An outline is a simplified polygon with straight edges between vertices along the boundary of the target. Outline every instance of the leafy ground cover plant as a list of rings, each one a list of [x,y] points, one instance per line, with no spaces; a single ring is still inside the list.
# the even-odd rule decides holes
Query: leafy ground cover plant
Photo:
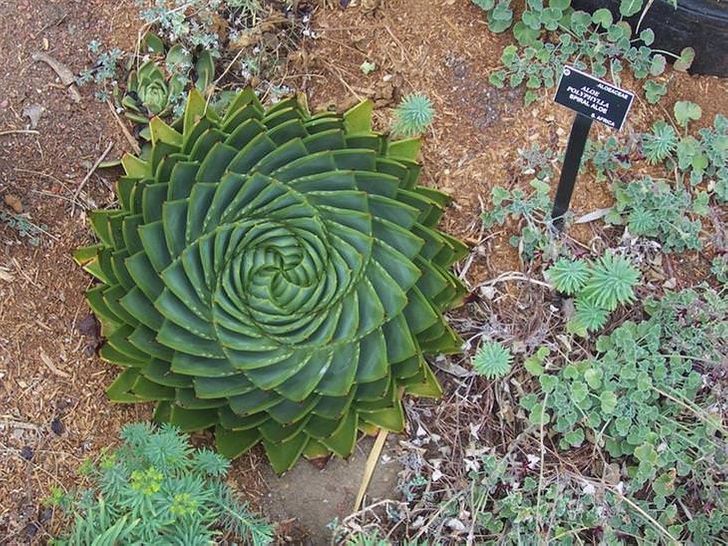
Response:
[[[7,211],[0,210],[0,221],[15,231],[20,238],[26,239],[31,246],[40,246],[43,235],[48,235],[48,226],[43,224],[37,225],[28,218],[21,214],[17,214]]]
[[[251,88],[239,94],[221,118],[197,91],[191,93],[183,119],[172,127],[155,117],[150,124],[152,149],[148,160],[128,155],[121,160],[127,174],[118,181],[119,209],[94,211],[89,217],[100,243],[78,251],[75,258],[100,282],[86,294],[107,338],[99,356],[125,369],[107,392],[117,402],[157,401],[156,418],[189,431],[215,427],[218,450],[233,458],[261,441],[276,472],[286,471],[303,455],[313,458],[335,453],[345,458],[353,451],[359,428],[369,431],[377,427],[399,432],[404,426],[401,393],[440,396],[440,388],[423,355],[460,351],[461,340],[443,319],[443,312],[460,302],[465,290],[448,268],[466,252],[463,244],[435,228],[449,198],[434,190],[417,185],[419,140],[391,141],[371,130],[372,102],[364,102],[343,115],[327,112],[312,114],[294,97],[264,110]]]
[[[83,466],[83,474],[92,481],[90,488],[68,495],[56,488],[45,503],[62,509],[73,518],[70,531],[52,541],[53,545],[84,546],[110,544],[164,544],[207,545],[215,543],[225,532],[256,546],[272,543],[274,531],[271,525],[251,512],[245,504],[239,501],[224,480],[229,468],[229,460],[207,449],[192,449],[185,434],[170,426],[156,428],[145,423],[126,425],[121,432],[122,445],[117,449],[103,455],[99,464],[88,463]]]
[[[725,358],[725,347],[713,336],[725,334],[725,296],[708,288],[668,294],[663,299],[650,301],[645,307],[652,316],[639,323],[627,322],[597,342],[595,358],[569,363],[554,374],[535,367],[528,370],[538,376],[542,394],[531,393],[521,397],[521,406],[528,412],[530,421],[539,426],[546,425],[557,434],[560,449],[567,449],[589,443],[608,454],[609,460],[625,466],[627,473],[621,493],[630,496],[641,514],[645,539],[675,541],[688,539],[689,543],[711,543],[728,528],[726,500],[720,489],[728,468],[725,450],[726,431],[716,405],[721,389],[712,381],[706,381]]]
[[[680,252],[688,250],[698,250],[703,246],[700,237],[702,226],[700,216],[707,214],[708,196],[707,192],[699,192],[695,197],[688,191],[680,187],[674,187],[665,180],[656,180],[649,177],[615,185],[615,204],[605,218],[608,223],[619,225],[626,225],[633,235],[650,237],[658,240],[666,252]]]
[[[80,86],[92,83],[96,84],[96,88],[95,95],[98,100],[105,101],[110,99],[117,84],[117,76],[120,62],[124,56],[124,52],[118,48],[113,48],[108,50],[104,50],[101,42],[97,40],[93,40],[88,45],[88,50],[93,60],[93,67],[83,70],[76,79],[76,83]]]
[[[639,312],[593,344],[565,342],[559,331],[524,360],[517,356],[506,381],[497,382],[484,392],[477,379],[462,379],[445,408],[428,407],[418,413],[423,432],[412,438],[401,460],[404,498],[357,515],[338,527],[339,536],[385,537],[374,544],[397,544],[408,538],[427,544],[471,543],[484,544],[720,544],[728,528],[728,508],[723,490],[728,468],[724,406],[725,379],[720,370],[725,358],[726,294],[703,286],[645,301],[645,314]],[[483,416],[497,402],[498,416],[491,419]]]
[[[153,116],[160,116],[170,123],[182,114],[186,95],[192,87],[210,92],[212,83],[218,83],[222,87],[233,84],[237,89],[250,84],[265,84],[267,91],[274,97],[287,92],[270,82],[290,49],[296,47],[310,21],[307,8],[257,0],[134,0],[147,30],[134,52],[124,52],[117,48],[105,50],[97,39],[88,44],[92,66],[82,71],[77,80],[78,85],[95,84],[97,99],[104,101],[113,99],[116,107],[136,123],[143,139],[149,140],[148,123]],[[226,90],[217,92],[213,101],[227,104],[234,93]],[[270,43],[261,39],[264,23],[266,33],[278,37]],[[215,78],[216,65],[224,65],[219,83]]]
[[[715,257],[712,261],[711,266],[711,271],[712,273],[720,283],[728,283],[728,256],[724,255],[720,255]]]
[[[520,189],[509,190],[496,185],[491,191],[491,208],[483,213],[481,217],[485,228],[491,228],[497,225],[503,226],[508,219],[518,222],[520,227],[517,235],[513,235],[510,239],[510,244],[518,250],[520,256],[527,260],[532,260],[537,253],[550,253],[552,240],[549,234],[551,200],[549,194],[550,188],[547,182],[535,178],[530,183],[531,192],[527,193]]]
[[[598,181],[609,179],[611,175],[616,175],[618,178],[622,173],[630,170],[632,166],[630,158],[632,151],[631,147],[622,143],[614,136],[610,136],[602,141],[592,140],[588,140],[582,161],[585,166],[587,162],[590,162],[596,171],[596,176]]]
[[[706,191],[720,203],[728,202],[728,118],[720,114],[716,115],[712,126],[700,129],[695,136],[688,134],[687,128],[690,121],[700,120],[701,114],[700,109],[695,109],[693,103],[677,102],[674,108],[677,123],[685,129],[682,136],[675,127],[663,120],[655,122],[650,132],[643,134],[642,145],[646,159],[653,164],[663,164],[671,171],[676,170],[679,174],[677,182],[697,186],[704,183]]]
[[[554,87],[565,64],[572,64],[580,69],[589,71],[599,77],[609,76],[619,84],[619,75],[627,66],[638,80],[662,74],[666,66],[666,55],[676,58],[675,69],[686,70],[694,59],[694,50],[687,48],[677,55],[650,47],[654,40],[654,31],[645,28],[636,35],[628,23],[622,19],[615,21],[611,12],[605,8],[598,9],[592,14],[572,9],[570,0],[551,0],[547,4],[540,0],[528,0],[519,20],[513,25],[513,34],[518,44],[506,46],[501,57],[503,68],[491,74],[490,81],[495,87],[527,85],[524,100],[527,105],[537,99],[537,89]],[[487,12],[491,31],[502,32],[509,27],[513,18],[509,1],[473,1]],[[644,85],[650,102],[655,102],[666,93],[665,84],[648,79]],[[639,2],[622,2],[620,13],[624,18],[633,15]]]
[[[575,312],[567,324],[567,330],[585,337],[588,332],[595,331],[605,326],[611,313],[620,305],[632,302],[635,298],[634,287],[640,279],[640,273],[627,258],[608,252],[594,261],[577,259],[561,258],[545,272],[546,277],[560,293],[574,297]]]

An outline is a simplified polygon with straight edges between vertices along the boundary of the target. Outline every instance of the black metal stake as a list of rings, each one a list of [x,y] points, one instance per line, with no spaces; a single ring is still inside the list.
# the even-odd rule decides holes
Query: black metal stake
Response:
[[[563,166],[552,210],[552,219],[553,225],[559,232],[563,229],[565,213],[568,211],[581,161],[592,122],[590,117],[577,113],[574,120],[569,138]]]

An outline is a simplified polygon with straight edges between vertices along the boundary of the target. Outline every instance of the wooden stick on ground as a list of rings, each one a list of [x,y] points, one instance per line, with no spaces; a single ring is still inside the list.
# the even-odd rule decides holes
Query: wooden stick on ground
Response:
[[[353,510],[354,513],[358,512],[360,508],[374,472],[384,446],[388,433],[385,429],[380,429],[366,463],[362,480],[359,491],[357,495]]]
[[[40,133],[36,130],[30,130],[18,129],[16,130],[10,130],[0,131],[0,136],[3,136],[15,134],[34,134],[36,135]]]
[[[106,148],[96,161],[77,188],[73,195],[72,200],[72,204],[71,215],[74,215],[76,202],[80,193],[85,185],[99,166],[104,160],[113,147],[113,142],[109,142]]]
[[[140,146],[127,127],[120,118],[113,104],[110,100],[106,100],[107,104],[127,141],[130,145],[134,153],[140,154],[141,150]]]

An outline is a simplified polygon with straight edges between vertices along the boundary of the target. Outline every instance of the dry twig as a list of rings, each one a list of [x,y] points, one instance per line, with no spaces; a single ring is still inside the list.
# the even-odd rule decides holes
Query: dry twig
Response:
[[[72,204],[71,215],[73,215],[75,211],[75,206],[79,195],[83,188],[96,170],[99,166],[104,160],[113,147],[113,142],[109,142],[105,151],[101,154],[84,178],[77,188],[73,195],[72,200]]]

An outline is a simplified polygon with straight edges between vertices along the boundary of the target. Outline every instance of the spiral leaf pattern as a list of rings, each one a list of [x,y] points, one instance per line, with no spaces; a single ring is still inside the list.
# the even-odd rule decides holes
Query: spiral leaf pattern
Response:
[[[459,351],[460,341],[441,314],[460,301],[464,288],[447,269],[465,253],[463,244],[435,229],[448,199],[439,192],[417,185],[419,141],[391,142],[371,129],[372,104],[366,101],[343,115],[328,112],[312,115],[298,99],[285,100],[266,111],[250,89],[238,94],[224,116],[213,112],[198,93],[191,93],[183,119],[170,127],[156,117],[150,124],[152,147],[146,159],[126,155],[122,162],[126,172],[117,185],[119,209],[94,211],[90,219],[100,243],[77,251],[75,259],[100,281],[86,295],[101,324],[105,341],[99,356],[125,369],[107,391],[118,402],[157,401],[156,418],[189,431],[215,427],[218,449],[231,458],[262,442],[275,471],[286,471],[302,456],[319,457],[334,453],[346,458],[352,451],[359,431],[380,427],[399,432],[403,427],[402,393],[438,397],[440,390],[423,354]]]

